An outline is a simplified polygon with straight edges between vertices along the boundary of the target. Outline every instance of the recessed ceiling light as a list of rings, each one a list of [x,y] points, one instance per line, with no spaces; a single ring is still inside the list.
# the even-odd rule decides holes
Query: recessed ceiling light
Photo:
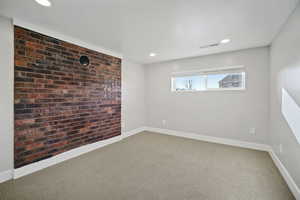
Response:
[[[150,57],[154,57],[158,54],[154,53],[150,53],[149,55]]]
[[[41,5],[46,7],[50,7],[51,6],[51,2],[48,0],[35,0],[37,3]]]
[[[228,39],[224,39],[219,43],[225,44],[230,42],[232,40]]]

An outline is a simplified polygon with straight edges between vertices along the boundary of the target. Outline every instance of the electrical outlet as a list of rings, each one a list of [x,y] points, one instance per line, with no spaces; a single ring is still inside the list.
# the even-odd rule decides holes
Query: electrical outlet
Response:
[[[279,153],[282,154],[283,152],[283,147],[281,143],[279,146]]]
[[[166,125],[166,120],[162,120],[163,127],[164,126]]]
[[[251,128],[250,127],[249,132],[251,135],[255,135],[256,133],[256,128]]]

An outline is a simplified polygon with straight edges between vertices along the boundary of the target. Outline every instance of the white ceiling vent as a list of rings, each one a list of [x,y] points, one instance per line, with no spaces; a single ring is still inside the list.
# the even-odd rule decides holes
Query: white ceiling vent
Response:
[[[220,45],[220,43],[213,43],[215,44],[204,45],[206,46],[201,46],[200,49],[211,48],[211,47],[215,47]]]

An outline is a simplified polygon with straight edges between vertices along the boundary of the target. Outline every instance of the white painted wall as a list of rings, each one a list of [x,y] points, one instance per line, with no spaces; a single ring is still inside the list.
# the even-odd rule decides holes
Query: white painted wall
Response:
[[[145,104],[145,75],[144,66],[135,63],[124,59],[122,61],[122,132],[126,132],[145,126],[145,109],[146,111]]]
[[[271,98],[271,110],[270,114],[271,118],[270,139],[272,147],[279,158],[294,179],[299,188],[300,186],[300,145],[293,134],[292,129],[290,128],[281,111],[282,97],[282,89],[285,89],[297,104],[300,105],[300,4],[298,6],[286,24],[273,42],[271,48],[270,56],[271,56]],[[282,153],[279,152],[279,144],[282,144]]]
[[[0,89],[1,93],[0,100],[0,158],[0,176],[3,171],[11,170],[13,167],[13,113],[13,81],[14,77],[13,56],[13,28],[12,24],[10,20],[2,17],[0,17],[0,40],[1,38],[0,47]]]
[[[217,137],[267,144],[267,136],[269,124],[269,47],[264,47],[212,55],[162,63],[145,66],[146,72],[146,88],[147,126],[158,128],[164,128],[173,130],[190,132]],[[181,93],[171,93],[171,73],[174,72],[204,69],[211,68],[217,68],[238,65],[244,65],[247,74],[246,91],[216,91]],[[256,135],[251,135],[248,130],[254,126],[257,130]],[[162,120],[166,120],[166,126],[163,125]]]
[[[294,136],[281,111],[282,88],[285,88],[300,106],[300,83],[299,79],[300,69],[300,10],[299,5],[284,28],[274,41],[271,48],[271,81],[269,68],[270,62],[269,51],[268,47],[250,49],[187,59],[178,60],[145,66],[123,59],[122,68],[122,131],[127,132],[146,125],[152,127],[163,128],[189,132],[218,137],[266,144],[270,141],[277,155],[300,187],[300,146]],[[0,173],[13,168],[13,46],[13,27],[10,20],[0,17],[0,90],[2,95],[0,99]],[[189,93],[171,93],[171,72],[224,67],[244,64],[247,72],[247,91],[217,91]],[[256,135],[249,134],[249,129],[253,127],[257,129]],[[279,144],[282,144],[283,152],[279,153]],[[268,135],[269,129],[269,122],[271,122],[270,135]],[[166,120],[166,125],[162,125],[162,120]]]
[[[14,35],[13,30],[13,25],[11,20],[1,17],[0,18],[0,36],[1,40],[0,47],[0,90],[3,95],[0,98],[0,120],[1,124],[0,129],[0,179],[3,171],[14,169],[13,168],[13,137],[14,133],[13,128],[13,86],[14,82],[13,80],[14,70],[13,61],[14,63],[13,53],[14,49],[13,44],[13,39]],[[145,80],[144,67],[124,59],[122,62],[122,119],[123,123],[122,132],[127,132],[145,125],[145,98],[144,94]]]

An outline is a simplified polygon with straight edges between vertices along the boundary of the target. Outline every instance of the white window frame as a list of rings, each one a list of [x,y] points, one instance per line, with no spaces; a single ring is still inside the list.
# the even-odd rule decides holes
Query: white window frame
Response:
[[[171,82],[171,91],[177,93],[192,92],[196,92],[215,91],[241,91],[246,90],[246,84],[247,80],[246,73],[244,66],[232,66],[234,67],[229,67],[215,68],[205,69],[194,71],[176,72],[172,73]],[[176,77],[193,76],[200,76],[204,77],[208,75],[215,74],[226,74],[226,70],[228,74],[238,74],[242,73],[243,79],[243,83],[242,87],[236,88],[207,88],[207,78],[205,81],[205,89],[197,90],[176,90],[175,81]]]

